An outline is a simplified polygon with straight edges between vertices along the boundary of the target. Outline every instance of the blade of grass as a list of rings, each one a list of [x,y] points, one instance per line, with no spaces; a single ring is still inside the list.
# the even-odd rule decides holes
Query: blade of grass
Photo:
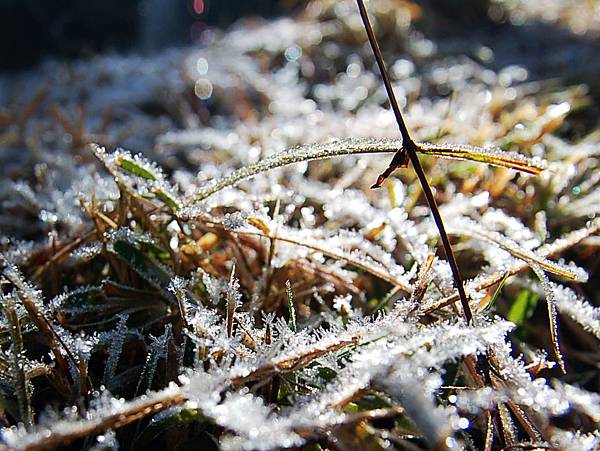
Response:
[[[361,253],[356,256],[350,253],[343,254],[336,249],[332,249],[328,247],[326,242],[320,243],[313,242],[307,243],[299,240],[286,237],[280,235],[276,237],[276,240],[292,244],[316,251],[334,259],[344,261],[353,266],[374,275],[400,289],[408,293],[412,293],[413,289],[408,280],[404,280],[391,274],[388,268],[375,266],[367,259],[365,254]],[[232,230],[231,233],[270,238],[259,232],[252,232],[244,230]],[[222,224],[213,222],[214,225],[222,226]]]
[[[461,144],[436,144],[424,142],[419,142],[417,151],[426,155],[431,155],[443,158],[475,161],[485,163],[490,165],[508,168],[518,170],[529,174],[536,175],[542,172],[546,167],[546,162],[538,158],[530,158],[518,153],[504,151],[498,148],[489,148],[479,147]]]
[[[227,308],[226,321],[227,337],[232,337],[233,333],[233,327],[235,312],[239,305],[239,301],[238,288],[239,287],[237,279],[235,277],[235,270],[236,268],[234,263],[231,271],[228,286],[226,300],[226,310]]]
[[[563,374],[566,374],[564,359],[560,350],[560,347],[558,335],[557,310],[556,305],[556,297],[548,279],[542,268],[536,264],[530,264],[531,268],[539,279],[545,293],[548,312],[549,321],[552,345],[554,354],[558,364]]]
[[[275,153],[254,164],[246,166],[234,171],[228,176],[214,180],[199,189],[187,205],[194,201],[200,201],[227,187],[236,185],[244,180],[266,171],[291,164],[301,162],[354,154],[375,153],[395,153],[403,144],[397,140],[359,139],[339,139],[327,143],[299,146],[280,152]]]
[[[63,354],[59,348],[63,348],[62,349],[71,362],[74,368],[78,368],[78,364],[72,352],[55,329],[53,323],[49,317],[47,317],[40,299],[38,299],[36,291],[23,277],[21,273],[16,266],[10,264],[4,255],[0,253],[0,267],[3,266],[2,271],[4,275],[17,289],[17,295],[31,320],[48,339],[53,355],[64,374],[70,374],[69,365]]]
[[[378,138],[341,138],[329,142],[303,145],[275,153],[251,165],[245,166],[221,178],[212,180],[198,190],[191,199],[186,202],[184,206],[188,207],[195,201],[202,201],[225,188],[236,185],[245,180],[261,173],[277,168],[301,162],[318,160],[341,156],[378,153],[395,153],[394,157],[390,165],[380,177],[374,187],[378,187],[396,168],[407,167],[408,157],[404,148],[404,141],[398,139]],[[531,158],[517,153],[466,145],[416,143],[416,152],[426,155],[450,159],[472,161],[517,170],[531,174],[539,174],[546,166],[545,161],[535,158]],[[124,165],[128,160],[121,159],[120,168],[125,169]],[[134,174],[140,175],[142,170],[147,171],[136,167]],[[128,163],[129,172],[134,171],[134,167]],[[154,192],[157,197],[160,193]]]
[[[293,332],[297,332],[296,314],[294,304],[293,294],[291,284],[288,279],[286,282],[286,293],[288,305],[289,315],[289,321],[290,327]]]
[[[495,303],[499,296],[504,286],[510,275],[509,273],[505,273],[505,274],[499,283],[494,292],[487,302],[486,302],[485,298],[478,306],[478,312],[491,309]]]
[[[60,420],[54,422],[40,433],[31,435],[29,440],[20,443],[19,449],[30,451],[43,451],[66,445],[76,440],[108,430],[118,429],[139,420],[158,413],[175,406],[179,406],[185,403],[186,398],[176,386],[172,385],[159,392],[153,393],[130,402],[126,402],[119,406],[105,411],[99,411],[96,416],[82,419],[75,423],[71,420]]]
[[[577,268],[574,269],[562,264],[556,263],[539,255],[535,252],[524,247],[518,243],[496,231],[487,230],[476,222],[466,218],[462,218],[449,226],[449,233],[453,235],[469,236],[493,243],[505,250],[515,257],[525,261],[531,265],[536,264],[546,271],[573,281],[585,282],[587,279],[587,275],[584,271]]]
[[[508,320],[518,325],[523,325],[528,316],[529,312],[533,309],[537,301],[537,295],[533,293],[528,290],[522,290],[519,294],[516,299],[512,304],[507,316]]]
[[[6,318],[9,324],[9,330],[12,343],[11,349],[12,371],[11,371],[18,403],[20,419],[23,423],[26,429],[30,429],[33,424],[33,416],[30,395],[28,387],[26,373],[23,360],[24,354],[23,338],[19,319],[16,310],[15,300],[12,297],[8,296],[3,299]]]

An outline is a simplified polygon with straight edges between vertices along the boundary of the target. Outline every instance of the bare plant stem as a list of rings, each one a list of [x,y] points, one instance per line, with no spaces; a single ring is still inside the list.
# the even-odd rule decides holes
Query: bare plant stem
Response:
[[[455,284],[458,290],[460,299],[467,322],[471,322],[472,318],[472,312],[466,294],[459,268],[454,255],[448,236],[445,229],[442,217],[433,193],[417,155],[418,146],[412,138],[409,132],[399,107],[385,63],[383,56],[369,19],[363,0],[357,0],[359,11],[364,25],[378,66],[403,140],[403,150],[407,153],[414,168],[426,198],[443,243],[444,248],[453,274]]]
[[[107,430],[114,430],[172,407],[184,404],[187,398],[180,392],[170,389],[166,389],[144,402],[134,403],[115,413],[93,419],[79,421],[77,427],[53,428],[36,435],[36,440],[22,444],[19,448],[26,451],[38,451],[51,449],[68,444],[78,439]]]

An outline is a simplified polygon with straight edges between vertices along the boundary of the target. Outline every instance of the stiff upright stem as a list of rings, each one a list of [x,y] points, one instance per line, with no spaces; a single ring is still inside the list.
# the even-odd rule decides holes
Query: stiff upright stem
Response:
[[[452,272],[455,284],[457,287],[464,313],[467,322],[471,322],[473,315],[467,298],[459,268],[454,255],[448,236],[446,232],[441,214],[433,193],[417,155],[418,146],[411,137],[399,107],[385,63],[383,56],[369,19],[363,0],[357,0],[359,11],[367,33],[369,41],[371,46],[384,83],[385,88],[403,139],[403,148],[407,153],[414,168],[423,190],[435,222],[439,231],[443,244]]]

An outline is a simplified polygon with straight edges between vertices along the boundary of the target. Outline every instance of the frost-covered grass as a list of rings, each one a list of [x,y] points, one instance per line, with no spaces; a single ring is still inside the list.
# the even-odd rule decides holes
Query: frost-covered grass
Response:
[[[565,77],[549,80],[530,74],[527,66],[494,66],[493,49],[473,46],[473,30],[409,1],[376,0],[368,3],[397,95],[456,252],[473,320],[467,323],[436,227],[412,167],[397,169],[377,191],[369,189],[403,146],[354,1],[314,0],[297,17],[242,23],[227,31],[207,31],[199,48],[175,50],[149,57],[104,56],[70,63],[49,62],[32,72],[0,80],[0,146],[1,309],[0,328],[0,448],[33,449],[275,449],[597,449],[600,445],[598,262],[600,178],[600,132],[593,127],[598,86],[569,62],[570,42],[565,43]],[[512,18],[514,30],[537,21],[572,31],[594,43],[597,24],[567,9],[572,2],[553,0],[543,9],[528,2],[490,1],[490,16]],[[456,39],[449,45],[428,28],[439,19]],[[586,11],[598,11],[596,2],[586,2]]]

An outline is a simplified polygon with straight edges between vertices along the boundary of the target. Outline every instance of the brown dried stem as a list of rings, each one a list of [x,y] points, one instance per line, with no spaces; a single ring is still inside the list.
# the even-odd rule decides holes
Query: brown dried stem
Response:
[[[51,449],[71,443],[75,440],[99,433],[109,429],[116,429],[162,411],[176,405],[182,405],[186,400],[185,396],[179,391],[174,391],[167,388],[164,392],[156,394],[144,402],[133,404],[116,413],[98,418],[94,420],[88,420],[80,423],[80,427],[69,430],[69,428],[62,429],[58,428],[50,429],[43,434],[39,434],[39,440],[35,442],[26,444],[20,449],[30,451],[39,451]]]
[[[359,11],[363,22],[377,63],[403,140],[403,150],[395,155],[390,166],[392,170],[406,164],[406,158],[404,152],[408,155],[417,175],[425,195],[433,217],[439,231],[458,291],[465,317],[468,323],[472,320],[472,312],[467,298],[459,268],[454,255],[436,200],[417,155],[418,146],[411,137],[399,107],[379,44],[372,28],[363,0],[357,0]]]
[[[541,246],[536,252],[538,256],[546,258],[560,253],[576,245],[588,237],[600,232],[600,220],[596,220],[587,226],[569,233],[551,243]],[[529,264],[527,261],[519,260],[507,271],[493,274],[482,280],[473,287],[474,290],[480,291],[493,286],[500,282],[505,277],[514,275],[529,268]],[[455,294],[441,300],[433,305],[426,308],[421,314],[426,315],[456,302],[459,298],[459,294]]]

